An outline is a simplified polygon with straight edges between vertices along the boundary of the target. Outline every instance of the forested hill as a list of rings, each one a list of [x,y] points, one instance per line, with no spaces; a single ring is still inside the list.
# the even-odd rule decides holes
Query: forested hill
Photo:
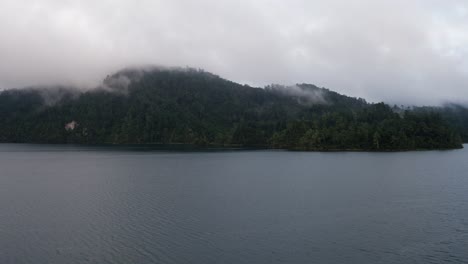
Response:
[[[202,145],[266,147],[303,150],[396,150],[461,148],[462,136],[468,137],[468,126],[464,126],[464,114],[455,114],[436,108],[407,110],[395,109],[383,103],[370,104],[363,100],[342,95],[332,91],[307,84],[300,84],[289,87],[274,85],[263,88],[255,88],[238,84],[200,70],[155,68],[151,69],[127,69],[107,77],[100,87],[84,92],[64,87],[7,90],[0,93],[0,142],[114,144],[172,144],[178,143]]]

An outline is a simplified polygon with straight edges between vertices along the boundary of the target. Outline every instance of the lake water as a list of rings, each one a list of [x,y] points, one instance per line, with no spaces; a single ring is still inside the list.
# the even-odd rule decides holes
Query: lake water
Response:
[[[468,263],[468,150],[390,153],[319,153],[276,151],[172,151],[124,148],[2,144],[0,148],[0,264],[99,263],[167,263],[188,264],[231,263],[235,264],[278,263]]]

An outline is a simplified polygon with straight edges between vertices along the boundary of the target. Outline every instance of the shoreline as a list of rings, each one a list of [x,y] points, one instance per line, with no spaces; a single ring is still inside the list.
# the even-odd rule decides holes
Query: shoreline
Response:
[[[127,148],[129,149],[133,148],[141,150],[183,150],[190,151],[217,150],[221,151],[238,150],[272,150],[298,152],[314,152],[318,153],[335,152],[359,152],[378,153],[401,152],[415,152],[438,151],[447,151],[465,149],[464,145],[468,143],[464,143],[459,147],[444,148],[416,149],[381,149],[377,150],[373,149],[333,148],[328,149],[326,148],[311,149],[301,148],[283,148],[258,145],[259,146],[231,145],[218,145],[214,144],[202,145],[179,143],[146,143],[128,144],[106,143],[54,143],[32,142],[0,142],[0,144],[37,145],[64,146],[91,147],[106,147]]]

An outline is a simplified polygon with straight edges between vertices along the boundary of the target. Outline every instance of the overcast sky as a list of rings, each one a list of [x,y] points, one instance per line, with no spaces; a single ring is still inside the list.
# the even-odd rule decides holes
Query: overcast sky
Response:
[[[238,82],[261,86],[272,83],[289,84],[307,82],[354,96],[366,97],[372,101],[384,101],[395,103],[433,104],[448,101],[468,101],[468,1],[461,0],[236,0],[43,0],[0,0],[0,88],[6,88],[48,84],[71,84],[89,86],[97,85],[106,75],[123,67],[142,65],[189,66],[202,68]]]

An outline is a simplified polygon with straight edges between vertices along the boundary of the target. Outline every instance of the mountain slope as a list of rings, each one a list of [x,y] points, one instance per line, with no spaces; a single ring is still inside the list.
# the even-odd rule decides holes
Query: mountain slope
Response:
[[[312,150],[392,150],[461,148],[460,132],[449,125],[439,112],[431,111],[407,111],[403,114],[396,113],[386,104],[368,104],[364,100],[345,96],[329,90],[306,84],[289,87],[274,85],[261,89],[238,84],[201,70],[154,68],[150,69],[126,69],[107,77],[100,88],[81,93],[68,88],[44,89],[9,90],[0,93],[0,142],[119,144],[180,143],[203,145],[230,145]]]

